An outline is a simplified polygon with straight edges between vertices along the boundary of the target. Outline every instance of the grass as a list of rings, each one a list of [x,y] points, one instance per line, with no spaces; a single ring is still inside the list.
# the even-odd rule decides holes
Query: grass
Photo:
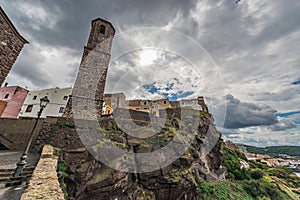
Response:
[[[242,159],[246,161],[245,156],[239,152],[239,151],[225,148],[222,165],[227,168],[227,173],[226,178],[234,182],[226,181],[218,183],[203,183],[199,184],[199,192],[203,192],[202,199],[267,199],[272,200],[291,199],[298,200],[299,198],[300,179],[294,175],[291,171],[283,167],[270,168],[265,165],[255,161],[247,161],[250,166],[250,169],[242,169],[238,159]],[[240,181],[235,183],[234,180],[238,180]]]
[[[233,199],[238,200],[251,200],[255,199],[253,198],[244,190],[243,185],[244,184],[230,182],[214,183],[202,182],[204,183],[199,183],[198,187],[198,191],[200,195],[200,199],[208,200],[212,199],[223,200]]]

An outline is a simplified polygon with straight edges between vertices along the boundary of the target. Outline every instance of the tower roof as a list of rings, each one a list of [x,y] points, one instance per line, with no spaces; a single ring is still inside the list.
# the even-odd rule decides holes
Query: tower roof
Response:
[[[108,21],[101,18],[97,18],[93,20],[92,19],[92,23],[93,23],[97,21],[103,21],[107,23],[111,26],[115,33],[115,29],[111,22]]]

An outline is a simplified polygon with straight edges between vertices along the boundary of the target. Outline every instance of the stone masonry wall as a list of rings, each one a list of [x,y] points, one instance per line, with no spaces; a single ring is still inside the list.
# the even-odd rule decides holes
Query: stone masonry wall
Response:
[[[50,145],[45,145],[41,154],[41,157],[34,171],[31,179],[30,179],[28,187],[22,195],[21,200],[34,200],[38,199],[49,200],[64,200],[64,194],[60,187],[56,171],[57,167],[58,160],[58,156],[53,155],[53,147]]]
[[[28,43],[27,41],[22,38],[13,26],[7,17],[4,12],[0,6],[0,87],[10,71],[18,56],[24,45],[24,44]]]
[[[110,59],[110,53],[113,39],[115,31],[111,23],[99,18],[92,21],[92,25],[88,41],[87,46],[85,46],[81,62],[74,86],[73,91],[71,97],[68,102],[64,116],[72,118],[74,113],[76,115],[75,118],[96,119],[101,116],[102,112],[103,97],[106,79],[107,72]],[[100,34],[100,27],[105,27],[105,34],[103,35]],[[72,107],[73,110],[71,112],[71,105]]]
[[[24,150],[29,140],[32,129],[36,120],[35,118],[24,118],[16,119],[0,118],[0,143],[7,147],[8,149],[15,150]],[[35,132],[34,134],[37,134],[40,130],[42,126],[43,123],[46,122],[50,124],[52,124],[56,123],[57,118],[47,118],[45,119],[40,119]]]
[[[65,172],[68,175],[61,181],[67,185],[67,189],[70,199],[142,199],[157,199],[161,200],[168,199],[197,199],[197,183],[204,180],[216,180],[218,177],[210,175],[209,171],[215,173],[220,167],[222,155],[222,141],[221,136],[212,123],[212,118],[209,114],[202,112],[195,112],[195,115],[200,114],[200,118],[198,130],[188,150],[176,161],[170,165],[159,170],[147,173],[133,174],[135,173],[126,173],[112,169],[104,165],[95,159],[81,142],[74,123],[72,119],[66,118],[59,118],[57,124],[49,126],[40,133],[39,140],[56,146],[61,149],[60,162],[65,162],[68,166]],[[111,141],[122,148],[139,153],[151,152],[168,144],[172,139],[176,133],[176,129],[178,120],[176,112],[169,110],[168,113],[173,119],[168,120],[165,128],[157,135],[147,139],[140,139],[128,136],[119,128],[114,119],[109,118],[103,118],[99,122],[102,128],[108,130],[106,133]],[[205,157],[201,156],[203,148],[206,138],[212,141],[216,141],[211,151]],[[94,145],[98,145],[97,136],[100,132],[96,132],[93,137]],[[134,114],[132,116],[137,117],[139,122],[142,115]],[[87,121],[86,131],[92,130]],[[83,127],[76,127],[82,129],[86,129]],[[40,148],[43,144],[39,142]]]

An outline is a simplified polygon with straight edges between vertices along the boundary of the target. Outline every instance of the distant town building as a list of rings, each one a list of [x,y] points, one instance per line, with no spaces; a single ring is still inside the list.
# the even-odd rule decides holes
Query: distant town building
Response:
[[[151,100],[150,105],[151,105],[150,110],[149,112],[154,114],[155,116],[159,117],[159,110],[161,110],[169,108],[173,108],[172,104],[171,103],[168,99],[161,99],[157,100]]]
[[[202,109],[200,105],[198,104],[198,100],[196,99],[183,99],[179,101],[180,105],[180,107],[189,107],[195,110],[200,110]]]
[[[0,90],[0,114],[1,118],[18,118],[18,116],[24,101],[29,91],[21,87],[17,86],[9,86],[7,87],[1,87]]]
[[[50,101],[50,102],[46,107],[42,114],[41,118],[52,117],[58,117],[62,116],[65,110],[70,95],[72,91],[72,88],[50,88],[52,89],[48,89],[37,91],[33,91],[29,92],[25,100],[20,113],[18,117],[33,117],[33,118],[37,117],[37,114],[40,109],[40,99],[43,97],[47,96]]]
[[[208,109],[204,101],[204,98],[200,96],[196,99],[183,99],[179,101],[169,101],[169,99],[160,99],[152,100],[144,99],[126,100],[126,96],[122,93],[116,93],[112,94],[104,94],[102,110],[102,115],[112,113],[115,108],[123,108],[137,111],[142,112],[151,113],[158,117],[159,117],[160,110],[164,110],[170,108],[179,108],[188,107],[195,110],[200,110],[204,112],[208,112]]]
[[[125,98],[126,98],[124,94],[125,93],[115,93],[113,94],[104,94],[104,101],[106,104],[107,105],[111,106],[113,108],[125,108],[126,106]]]
[[[130,100],[126,102],[127,108],[131,110],[137,110],[135,111],[145,112],[149,113],[150,111],[150,100]]]
[[[103,102],[102,113],[102,115],[108,115],[113,113],[113,108],[109,105],[105,103],[107,102]]]
[[[16,60],[24,45],[28,43],[19,33],[2,8],[0,6],[0,86],[1,86],[11,69]]]

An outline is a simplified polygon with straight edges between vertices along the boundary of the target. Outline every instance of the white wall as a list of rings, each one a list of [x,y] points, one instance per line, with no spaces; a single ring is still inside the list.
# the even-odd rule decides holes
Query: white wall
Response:
[[[44,110],[42,114],[41,118],[45,118],[47,116],[58,117],[63,115],[63,113],[59,113],[59,111],[61,107],[65,109],[67,103],[72,91],[72,88],[53,88],[44,90],[37,91],[33,91],[29,92],[24,102],[18,117],[37,117],[37,114],[40,109],[40,99],[46,96],[47,96],[50,101],[49,103]],[[31,112],[26,112],[28,105],[33,105],[33,108]],[[67,96],[67,99],[64,99],[65,96]],[[34,96],[36,96],[36,98],[34,101]]]
[[[198,100],[196,99],[183,99],[179,101],[180,103],[180,107],[190,107],[194,109],[195,110],[202,110],[201,106],[198,104]]]

